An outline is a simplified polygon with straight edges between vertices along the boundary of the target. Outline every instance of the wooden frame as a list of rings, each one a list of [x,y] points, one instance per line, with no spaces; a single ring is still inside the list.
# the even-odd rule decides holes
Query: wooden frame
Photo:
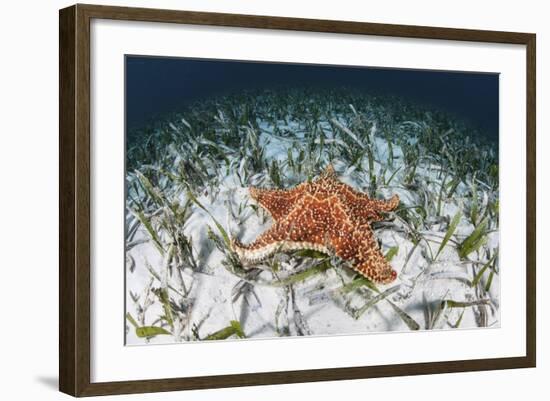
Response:
[[[243,15],[85,5],[76,5],[61,10],[59,19],[60,33],[60,176],[59,211],[60,223],[59,250],[60,254],[59,333],[59,386],[61,391],[74,396],[85,396],[241,386],[351,379],[531,367],[536,364],[536,273],[535,262],[536,240],[536,169],[535,98],[536,34],[410,26]],[[527,87],[527,167],[526,266],[527,270],[526,335],[526,356],[520,357],[375,366],[308,370],[149,380],[91,383],[90,377],[90,100],[90,23],[92,18],[193,24],[204,25],[372,35],[385,36],[518,44],[526,46]]]

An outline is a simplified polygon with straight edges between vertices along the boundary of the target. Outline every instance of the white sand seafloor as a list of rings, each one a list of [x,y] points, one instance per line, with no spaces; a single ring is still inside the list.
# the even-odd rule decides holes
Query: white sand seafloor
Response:
[[[466,208],[471,196],[471,176],[460,183],[452,197],[441,199],[440,218],[425,222],[420,233],[425,240],[415,245],[397,219],[389,213],[387,221],[372,225],[383,252],[399,247],[390,264],[398,273],[397,280],[387,285],[376,285],[381,294],[388,290],[391,294],[377,299],[378,293],[364,287],[347,292],[342,288],[356,277],[357,273],[336,258],[331,259],[332,266],[325,271],[288,285],[277,285],[277,280],[305,270],[318,263],[317,259],[289,254],[276,254],[265,263],[259,265],[249,281],[241,274],[236,274],[223,263],[226,256],[209,237],[208,230],[219,236],[214,219],[233,237],[247,244],[272,225],[272,220],[249,196],[247,185],[243,185],[238,160],[229,160],[231,168],[219,168],[216,188],[206,187],[193,195],[206,211],[193,202],[182,232],[190,241],[198,269],[184,265],[167,267],[167,251],[162,255],[145,226],[128,213],[128,225],[139,224],[127,252],[126,275],[126,311],[138,325],[163,327],[169,334],[160,334],[148,337],[138,337],[134,325],[127,319],[126,341],[127,345],[170,343],[203,340],[231,325],[231,321],[238,321],[245,338],[263,338],[302,335],[332,335],[411,330],[411,320],[404,319],[404,314],[417,323],[420,330],[447,330],[500,327],[500,289],[499,274],[492,274],[490,286],[485,287],[489,274],[481,275],[478,285],[472,286],[474,275],[489,259],[487,251],[498,252],[499,229],[489,231],[485,245],[464,260],[459,257],[456,245],[472,233],[475,227],[464,211],[450,240],[435,259],[434,257],[447,231],[451,219]],[[273,132],[274,123],[257,119],[260,130],[259,143],[268,162],[287,160],[292,143],[301,141],[301,133],[305,128],[298,121],[278,121],[280,131],[288,127],[296,136],[283,136]],[[406,173],[403,151],[398,143],[392,143],[393,165],[390,169],[384,161],[388,159],[389,146],[387,140],[377,135],[375,124],[371,136],[374,159],[374,171],[388,179],[394,174],[393,182],[402,182]],[[367,188],[369,165],[367,158],[354,167],[340,157],[335,157],[332,162],[340,180],[363,192]],[[417,182],[424,183],[425,191],[438,193],[444,179],[451,180],[439,170],[446,168],[431,160],[420,163],[415,173]],[[399,208],[410,208],[422,203],[417,191],[402,185],[379,188],[375,197],[387,199],[397,193],[401,202]],[[164,288],[173,307],[170,312],[172,324],[167,323],[166,306],[152,290]],[[248,183],[261,187],[273,187],[266,174],[249,178]],[[325,145],[341,140],[328,123],[324,123]],[[188,198],[188,188],[171,189],[171,197],[183,204]],[[282,171],[289,187],[301,183],[301,177],[293,177],[289,168]],[[480,182],[478,195],[480,211],[487,205],[487,197]],[[411,133],[410,140],[414,142],[416,134]],[[279,268],[275,273],[270,269],[275,265]],[[227,338],[233,340],[239,337],[232,335]]]

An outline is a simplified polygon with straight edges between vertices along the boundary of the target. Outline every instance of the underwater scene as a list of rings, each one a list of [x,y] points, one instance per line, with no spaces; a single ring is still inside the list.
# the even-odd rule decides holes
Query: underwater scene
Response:
[[[126,56],[125,291],[125,344],[134,345],[301,336],[317,336],[404,331],[492,328],[500,327],[498,74],[426,71],[319,65]]]

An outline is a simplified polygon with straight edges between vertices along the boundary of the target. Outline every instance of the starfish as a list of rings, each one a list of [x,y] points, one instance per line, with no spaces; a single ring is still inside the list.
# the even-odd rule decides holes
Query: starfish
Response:
[[[232,241],[232,247],[242,261],[249,264],[259,262],[278,251],[303,250],[314,250],[328,254],[335,254],[344,260],[351,261],[352,268],[365,277],[375,282],[386,284],[393,281],[397,275],[381,252],[371,227],[370,222],[383,220],[382,212],[393,211],[399,205],[399,198],[396,194],[390,200],[379,200],[373,199],[338,180],[334,168],[330,165],[315,181],[303,183],[294,188],[286,190],[271,190],[252,187],[248,189],[252,198],[269,213],[274,221],[272,227],[262,234],[252,243],[245,245],[236,240]]]

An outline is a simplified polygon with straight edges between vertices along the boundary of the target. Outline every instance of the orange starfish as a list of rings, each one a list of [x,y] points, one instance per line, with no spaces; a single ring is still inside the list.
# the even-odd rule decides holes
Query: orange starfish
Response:
[[[388,283],[394,280],[397,275],[380,251],[369,222],[382,220],[381,212],[393,211],[399,205],[399,198],[396,194],[389,200],[375,200],[345,184],[337,180],[333,167],[329,166],[314,182],[303,183],[292,189],[286,190],[267,190],[250,187],[250,194],[262,207],[270,213],[274,221],[273,226],[261,235],[252,244],[244,245],[237,241],[233,241],[232,247],[244,263],[252,263],[259,262],[275,252],[303,249],[314,250],[329,254],[333,253],[345,260],[351,261],[353,269],[374,282]]]

